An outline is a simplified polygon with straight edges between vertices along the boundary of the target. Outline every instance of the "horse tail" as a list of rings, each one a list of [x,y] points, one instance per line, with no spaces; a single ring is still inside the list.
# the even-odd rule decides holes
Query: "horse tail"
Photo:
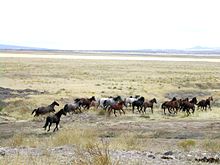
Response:
[[[164,108],[165,103],[164,102],[161,106],[161,109],[165,109]]]
[[[105,108],[106,106],[107,100],[104,100],[103,105]]]
[[[48,127],[49,121],[49,115],[46,119],[45,125],[42,127],[46,129],[47,125]]]
[[[31,114],[34,115],[32,114],[38,110],[36,109],[34,109]]]
[[[66,104],[63,109],[64,109],[65,112],[68,112],[68,104]]]

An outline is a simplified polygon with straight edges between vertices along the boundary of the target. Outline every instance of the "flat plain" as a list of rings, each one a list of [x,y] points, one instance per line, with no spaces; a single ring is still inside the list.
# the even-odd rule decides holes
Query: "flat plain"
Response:
[[[218,154],[220,150],[220,114],[219,110],[220,102],[220,65],[218,57],[174,56],[180,60],[139,60],[135,59],[129,60],[107,59],[98,54],[100,58],[88,59],[58,58],[54,55],[48,54],[54,58],[30,57],[35,53],[25,54],[31,56],[26,58],[14,53],[14,57],[5,57],[7,54],[0,58],[0,86],[1,90],[0,101],[0,152],[4,153],[0,157],[0,164],[195,164],[200,163],[196,159],[207,157],[215,157],[220,158]],[[140,95],[149,100],[153,98],[157,99],[153,114],[148,110],[146,114],[132,113],[130,107],[125,108],[126,115],[108,116],[99,109],[93,108],[80,114],[69,114],[61,118],[60,129],[56,132],[45,132],[43,128],[46,116],[34,118],[31,114],[32,110],[38,107],[48,105],[55,100],[61,104],[56,111],[62,108],[67,103],[71,102],[76,98],[96,96],[98,98],[118,95],[125,97]],[[213,96],[212,110],[203,111],[199,110],[187,117],[184,112],[180,112],[176,115],[164,115],[160,105],[165,101],[174,98],[196,97],[200,100]],[[189,58],[195,60],[183,60]],[[64,54],[63,57],[70,56]],[[77,55],[86,56],[78,53]]]

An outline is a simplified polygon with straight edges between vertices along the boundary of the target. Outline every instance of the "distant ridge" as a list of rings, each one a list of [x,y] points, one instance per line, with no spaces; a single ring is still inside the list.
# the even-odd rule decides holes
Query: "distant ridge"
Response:
[[[20,46],[14,45],[0,44],[0,50],[50,50],[52,49],[42,48],[34,47]]]
[[[178,54],[176,55],[180,54],[184,55],[185,54],[192,54],[197,55],[201,54],[206,55],[220,55],[220,47],[212,48],[213,47],[208,47],[196,46],[191,48],[185,49],[147,49],[121,50],[73,50],[67,49],[69,50],[55,49],[42,48],[34,47],[22,46],[14,45],[0,44],[0,51],[24,51],[48,51],[62,53],[62,52],[77,53],[111,53],[130,54],[130,55],[141,54]]]

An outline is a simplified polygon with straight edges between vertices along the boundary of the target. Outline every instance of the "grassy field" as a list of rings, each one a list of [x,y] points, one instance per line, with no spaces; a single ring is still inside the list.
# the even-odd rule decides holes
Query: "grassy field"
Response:
[[[158,152],[177,149],[185,151],[190,150],[203,150],[212,152],[216,152],[220,151],[219,141],[220,137],[219,129],[216,123],[220,118],[219,105],[220,107],[220,67],[219,63],[200,62],[174,62],[152,61],[128,61],[106,60],[83,60],[51,59],[4,58],[0,58],[0,86],[3,91],[10,87],[10,94],[6,95],[2,94],[0,112],[0,118],[12,121],[21,121],[16,125],[6,125],[13,131],[7,135],[0,135],[0,146],[18,147],[23,146],[37,148],[54,147],[66,145],[74,145],[88,149],[88,145],[95,142],[99,145],[101,144],[101,139],[108,137],[109,149],[128,150],[151,150]],[[126,114],[115,118],[114,116],[108,117],[99,113],[100,110],[93,109],[80,115],[69,115],[61,120],[61,130],[57,133],[45,133],[41,126],[44,124],[43,118],[34,119],[31,115],[32,110],[37,107],[50,104],[54,99],[60,103],[58,110],[77,97],[90,97],[94,95],[96,97],[120,96],[141,95],[148,99],[156,98],[158,102],[155,106],[155,114],[148,113],[143,115],[137,113],[132,114],[130,110],[126,110]],[[214,97],[213,110],[208,112],[196,111],[194,115],[187,117],[184,113],[180,113],[174,116],[164,116],[160,107],[161,103],[173,97],[189,97],[196,96],[199,100],[204,99],[210,96]],[[46,162],[54,164],[56,162],[52,155],[45,154],[47,158],[42,157],[38,160],[49,160]],[[6,156],[3,160],[5,165],[11,158]],[[17,160],[22,162],[23,156],[18,156]],[[4,132],[6,129],[3,124],[0,129]],[[27,157],[28,160],[37,161],[32,157]],[[177,138],[182,135],[186,138]],[[213,128],[206,128],[207,125]],[[26,90],[30,89],[34,91]]]

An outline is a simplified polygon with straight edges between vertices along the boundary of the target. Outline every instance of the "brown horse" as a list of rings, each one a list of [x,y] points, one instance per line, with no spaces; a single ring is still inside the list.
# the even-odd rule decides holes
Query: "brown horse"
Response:
[[[166,114],[165,112],[166,108],[170,114],[172,114],[172,110],[171,112],[172,109],[175,115],[176,114],[179,108],[179,102],[174,96],[173,99],[170,101],[165,101],[161,106],[161,108],[164,110],[164,114]]]
[[[146,108],[150,107],[151,109],[152,114],[153,112],[153,104],[158,102],[157,101],[154,97],[153,99],[149,101],[145,101],[142,106],[141,109],[141,111],[143,107],[144,109],[144,113],[146,113]]]
[[[125,115],[125,111],[123,109],[123,105],[125,105],[125,102],[123,101],[120,102],[110,106],[108,109],[109,117],[113,109],[114,111],[115,117],[117,117],[116,112],[116,110],[118,110],[121,116],[121,109]]]
[[[195,105],[197,102],[197,100],[195,96],[192,100],[188,101],[184,101],[183,104],[183,109],[182,110],[187,113],[187,117],[188,115],[189,117],[190,111],[191,108],[193,114],[195,110]]]
[[[93,95],[91,98],[81,98],[80,100],[81,106],[85,109],[89,109],[91,105],[92,102],[97,100],[95,98]]]
[[[54,106],[55,108],[56,104],[58,107],[59,105],[55,100],[54,102],[46,107],[40,107],[36,109],[35,108],[32,112],[32,114],[35,112],[34,118],[36,116],[47,114],[45,113],[55,112]]]
[[[212,96],[208,98],[209,99],[199,101],[197,105],[199,110],[200,107],[203,111],[204,109],[207,110],[207,105],[211,111],[212,110],[211,107],[211,101],[213,101],[213,97]]]

